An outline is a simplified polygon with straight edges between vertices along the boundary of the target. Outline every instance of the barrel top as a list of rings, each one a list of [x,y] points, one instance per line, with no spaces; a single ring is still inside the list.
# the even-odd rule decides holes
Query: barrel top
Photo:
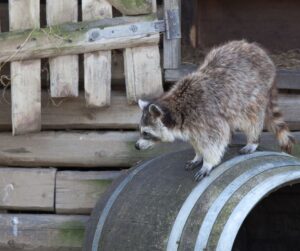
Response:
[[[231,147],[224,158],[224,162],[214,169],[209,176],[198,183],[193,180],[193,175],[197,170],[188,172],[184,170],[185,162],[193,158],[193,150],[188,150],[170,153],[145,162],[131,169],[128,174],[116,181],[100,202],[96,206],[91,217],[92,225],[88,231],[91,236],[86,243],[90,242],[88,250],[120,250],[124,251],[143,250],[146,246],[152,250],[166,250],[170,251],[183,250],[213,250],[224,245],[219,243],[226,240],[223,234],[225,230],[230,232],[233,223],[238,219],[233,214],[240,211],[235,208],[243,208],[239,203],[246,203],[243,198],[251,198],[252,207],[248,205],[249,212],[245,212],[245,217],[262,197],[267,195],[261,192],[263,196],[257,201],[247,194],[252,194],[255,188],[269,179],[276,176],[278,183],[269,191],[289,182],[298,181],[298,176],[290,174],[300,172],[300,161],[287,154],[275,152],[259,151],[252,154],[242,155],[237,154],[239,147]],[[236,236],[232,236],[232,243],[226,246],[232,245]],[[236,225],[234,230],[238,231],[240,226]],[[287,181],[286,175],[292,178]],[[240,217],[240,225],[244,221]],[[232,249],[221,249],[226,251]]]

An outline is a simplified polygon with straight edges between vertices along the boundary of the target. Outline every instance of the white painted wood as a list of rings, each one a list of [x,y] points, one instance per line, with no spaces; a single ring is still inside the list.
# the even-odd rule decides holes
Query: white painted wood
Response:
[[[111,93],[111,51],[97,51],[99,52],[88,53],[84,54],[84,78],[85,94],[87,105],[95,107],[101,107],[110,105]],[[90,20],[106,18],[112,18],[112,6],[105,0],[82,0],[82,16],[83,20]]]
[[[54,199],[55,177],[56,170],[51,168],[46,169],[28,168],[29,169],[21,168],[6,168],[0,167],[0,208],[3,209],[31,210],[46,211],[54,211]]]
[[[11,78],[12,100],[12,129],[14,135],[30,132],[39,131],[41,127],[41,64],[40,60],[29,60],[11,63]],[[21,1],[15,0],[9,0],[9,9],[10,31],[33,28],[31,29],[39,28],[40,14],[40,0],[25,0]]]
[[[139,98],[154,98],[159,96],[163,93],[162,76],[160,64],[160,58],[159,49],[157,45],[147,46],[132,48],[126,48],[124,52],[124,59],[125,75],[127,98],[130,104],[136,103]]]
[[[92,209],[95,205],[102,195],[111,184],[111,182],[119,176],[121,172],[119,171],[91,171],[87,172],[79,171],[61,171],[57,173],[56,184],[56,200],[55,205],[56,213],[90,214]]]
[[[52,97],[77,97],[78,95],[79,70],[78,67],[78,55],[69,55],[49,59],[50,71],[50,85],[51,93]],[[76,22],[78,18],[78,5],[77,0],[47,0],[46,6],[47,12],[47,25],[56,25],[61,23],[70,22]],[[67,34],[65,34],[61,39],[62,40],[67,38]]]

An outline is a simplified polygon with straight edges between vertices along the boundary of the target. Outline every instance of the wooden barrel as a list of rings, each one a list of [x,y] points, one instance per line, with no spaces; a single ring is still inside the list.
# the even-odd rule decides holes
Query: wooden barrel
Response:
[[[245,218],[258,202],[272,192],[286,185],[300,182],[300,161],[292,156],[283,153],[260,151],[247,155],[238,155],[237,148],[230,148],[223,163],[213,170],[210,176],[198,183],[193,180],[193,171],[189,172],[184,170],[185,162],[193,158],[193,152],[189,150],[169,154],[147,161],[132,169],[117,181],[95,207],[86,233],[84,250],[100,251],[146,251],[165,250],[169,251],[184,250],[209,250],[226,251],[235,250],[234,242],[238,232]]]

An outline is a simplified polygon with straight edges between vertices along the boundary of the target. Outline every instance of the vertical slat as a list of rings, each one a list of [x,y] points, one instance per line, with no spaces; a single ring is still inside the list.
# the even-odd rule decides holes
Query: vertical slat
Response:
[[[164,34],[164,45],[163,49],[164,61],[163,66],[164,64],[164,69],[174,69],[179,68],[179,67],[181,63],[181,38],[171,39],[168,40]],[[165,13],[169,10],[175,9],[179,9],[179,14],[180,12],[180,0],[164,0],[164,9]]]
[[[12,100],[12,124],[13,134],[19,134],[36,131],[40,130],[41,126],[41,60],[26,60],[28,61],[16,62],[11,63],[11,78]],[[39,28],[40,16],[40,0],[9,0],[9,8],[10,30],[14,30],[35,28]]]
[[[86,101],[88,106],[101,107],[110,105],[111,89],[111,51],[100,51],[93,53],[88,53],[84,54],[84,77],[85,95]],[[82,0],[82,14],[83,20],[89,20],[107,18],[112,18],[112,6],[105,0]]]
[[[49,59],[50,69],[51,97],[78,97],[78,83],[79,79],[78,64],[78,55],[69,55]],[[66,22],[76,22],[78,17],[78,5],[77,0],[47,0],[46,13],[47,11],[47,25],[54,25]],[[68,34],[63,34],[61,39],[67,39]],[[59,44],[58,47],[59,50]]]
[[[127,98],[129,104],[133,104],[137,102],[139,98],[152,98],[160,96],[163,92],[162,75],[160,63],[160,56],[158,44],[153,46],[148,46],[132,48],[126,48],[123,53],[124,57],[124,68],[126,88]],[[157,12],[156,0],[152,0],[152,12],[155,13]]]
[[[126,83],[126,89],[128,102],[131,104],[136,102],[140,98],[152,98],[160,96],[163,92],[161,71],[160,62],[160,58],[159,49],[157,45],[153,46],[141,47],[132,48],[125,49],[124,56],[125,77]]]

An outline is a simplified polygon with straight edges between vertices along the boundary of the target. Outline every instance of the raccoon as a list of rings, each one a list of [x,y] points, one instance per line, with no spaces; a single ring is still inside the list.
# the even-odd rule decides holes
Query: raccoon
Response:
[[[202,65],[194,72],[181,79],[167,92],[160,97],[151,101],[139,100],[138,105],[143,110],[140,125],[140,138],[136,143],[136,148],[140,150],[149,148],[158,142],[172,142],[177,139],[189,142],[195,150],[195,158],[186,164],[187,171],[202,165],[200,170],[195,174],[195,179],[199,181],[210,173],[213,168],[219,164],[230,141],[232,132],[239,130],[245,133],[248,143],[239,151],[243,154],[252,153],[257,149],[259,142],[259,137],[263,129],[264,120],[268,129],[276,135],[282,150],[291,153],[294,140],[282,116],[277,104],[277,90],[275,82],[276,70],[273,62],[264,50],[256,44],[243,41],[232,41],[211,50],[207,55]]]

